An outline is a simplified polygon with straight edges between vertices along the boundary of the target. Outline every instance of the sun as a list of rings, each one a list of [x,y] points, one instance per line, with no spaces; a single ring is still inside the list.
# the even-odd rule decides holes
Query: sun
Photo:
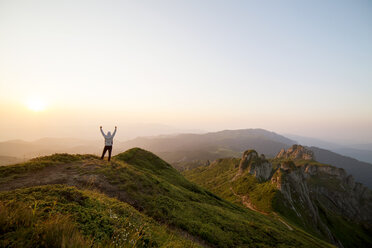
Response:
[[[27,107],[31,110],[35,112],[40,112],[45,110],[46,108],[46,102],[43,100],[39,98],[30,98],[27,103]]]

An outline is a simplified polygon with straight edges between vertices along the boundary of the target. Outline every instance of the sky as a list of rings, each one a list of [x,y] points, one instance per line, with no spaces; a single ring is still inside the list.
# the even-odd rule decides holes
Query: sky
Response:
[[[106,130],[118,126],[118,138],[125,139],[140,135],[151,135],[176,132],[197,132],[244,128],[262,128],[281,133],[288,133],[344,143],[372,143],[372,1],[315,0],[311,1],[206,1],[161,0],[157,1],[54,1],[0,0],[0,140],[17,139],[29,140],[44,137],[64,137],[99,138],[98,127],[102,124]]]

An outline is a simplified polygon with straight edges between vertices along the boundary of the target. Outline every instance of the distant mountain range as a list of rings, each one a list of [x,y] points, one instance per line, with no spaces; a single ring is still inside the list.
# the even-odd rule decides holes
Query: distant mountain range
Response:
[[[345,169],[348,173],[353,175],[357,181],[362,183],[372,189],[372,164],[364,162],[359,161],[353,158],[341,155],[337,153],[327,150],[316,147],[309,147],[314,153],[316,158],[319,162],[332,165],[341,168]]]
[[[359,144],[341,145],[329,142],[323,140],[306,137],[295,135],[287,134],[289,135],[284,135],[300,144],[307,146],[311,146],[318,147],[325,149],[350,157],[354,158],[367,163],[372,163],[372,144]]]
[[[153,152],[171,164],[179,170],[183,170],[207,164],[219,158],[232,157],[240,157],[245,150],[250,149],[254,149],[259,153],[265,154],[266,157],[272,158],[282,149],[286,149],[297,143],[306,145],[306,142],[296,141],[275,133],[262,129],[242,129],[240,130],[227,130],[202,134],[189,134],[163,135],[151,137],[140,137],[125,142],[115,141],[114,146],[114,154],[124,151],[133,147],[139,147]],[[59,152],[100,154],[103,144],[103,140],[92,141],[73,139],[46,138],[31,142],[27,142],[19,140],[0,142],[0,156],[7,156],[4,160],[0,157],[0,164],[10,164],[9,160],[9,156],[16,158],[16,162],[37,156],[46,155]],[[317,160],[322,163],[330,164],[344,169],[355,177],[356,180],[372,188],[372,164],[359,161],[351,157],[345,156],[323,148],[331,143],[323,143],[324,146],[309,148],[314,151]],[[360,146],[368,148],[368,144]]]
[[[20,163],[18,162],[23,162],[23,160],[19,158],[10,156],[0,156],[0,166],[6,165]]]
[[[10,156],[18,158],[23,160],[28,159],[39,156],[48,155],[55,153],[93,153],[97,153],[99,145],[103,142],[95,141],[83,140],[71,138],[43,138],[38,140],[34,141],[12,140],[3,142],[0,142],[0,156]]]
[[[250,147],[254,147],[259,152],[271,157],[275,156],[282,148],[287,148],[296,142],[276,133],[261,129],[242,129],[240,130],[227,130],[216,132],[212,132],[204,134],[183,134],[168,136],[142,137],[120,143],[119,147],[124,150],[133,147],[140,147],[162,155],[163,157],[171,162],[186,161],[197,159],[215,159],[221,157],[220,154],[233,154],[240,153]],[[200,151],[204,151],[206,153],[200,153]],[[180,154],[177,156],[174,154]]]
[[[255,149],[258,153],[262,153],[267,157],[273,157],[282,149],[286,149],[297,143],[301,143],[267,130],[259,129],[243,129],[239,130],[227,130],[203,134],[184,134],[169,136],[143,137],[124,142],[117,144],[120,150],[125,150],[134,147],[140,147],[151,151],[164,159],[180,170],[190,169],[202,165],[208,164],[215,159],[227,157],[240,157],[243,152],[248,149]],[[344,169],[355,177],[356,180],[372,188],[372,164],[360,161],[328,150],[315,147],[309,147],[315,154],[317,161],[335,166]]]

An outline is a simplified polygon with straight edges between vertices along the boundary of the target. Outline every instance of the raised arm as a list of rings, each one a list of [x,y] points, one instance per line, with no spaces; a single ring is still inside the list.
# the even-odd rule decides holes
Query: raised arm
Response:
[[[100,126],[100,130],[103,136],[106,137],[106,136],[102,129],[102,126]]]
[[[115,125],[115,129],[111,137],[113,138],[115,136],[117,129],[117,127]]]

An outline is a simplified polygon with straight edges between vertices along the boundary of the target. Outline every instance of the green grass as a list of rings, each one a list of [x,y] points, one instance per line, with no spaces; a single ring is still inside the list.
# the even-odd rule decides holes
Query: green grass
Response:
[[[215,194],[189,181],[168,164],[153,154],[144,150],[135,148],[115,156],[111,162],[100,161],[95,157],[82,158],[78,156],[74,162],[67,161],[74,167],[68,171],[77,171],[85,176],[97,176],[110,185],[105,187],[104,183],[96,185],[102,192],[129,203],[150,219],[176,230],[183,230],[193,237],[215,247],[329,247],[330,245],[299,230],[289,232],[287,227],[275,218],[257,213],[223,199]],[[107,213],[108,209],[114,210],[113,206],[119,202],[112,203],[106,198],[92,207],[80,208],[81,204],[85,205],[85,197],[72,195],[69,199],[73,199],[73,208],[66,212],[61,211],[61,214],[67,214],[80,234],[89,241],[93,239],[95,244],[106,244],[108,238],[115,234],[115,230]],[[165,239],[166,235],[153,231],[152,240],[157,240],[157,244],[167,243]],[[229,170],[234,171],[238,169],[238,159],[231,159],[225,164],[229,165]],[[31,166],[32,170],[25,169],[26,174],[32,171],[42,170],[42,167],[24,164],[25,167]],[[228,172],[225,178],[218,178],[222,183],[232,178]],[[102,221],[97,221],[97,212],[103,215]],[[25,198],[30,194],[24,193],[18,200]],[[46,198],[41,194],[38,201]],[[226,194],[231,194],[231,191],[224,189]],[[88,170],[88,164],[95,166]],[[64,202],[62,197],[56,202]],[[156,229],[151,227],[149,232]],[[54,200],[50,200],[48,207]],[[124,228],[117,224],[119,229]],[[48,162],[47,166],[54,163]],[[96,196],[89,198],[94,200]],[[224,170],[222,165],[219,169]],[[70,201],[66,207],[71,205]],[[220,172],[216,171],[215,176]],[[61,163],[58,159],[56,163]],[[109,205],[99,205],[107,203]],[[32,199],[28,202],[33,203]]]
[[[184,171],[183,173],[187,179],[211,191],[221,197],[221,198],[229,200],[236,203],[240,203],[240,199],[235,196],[230,189],[230,182],[238,170],[239,163],[239,159],[233,158],[229,158],[227,159],[220,159],[215,162],[208,167],[203,166],[192,170]]]
[[[193,243],[183,238],[175,232],[170,232],[167,227],[162,226],[140,213],[128,204],[95,192],[60,185],[27,188],[20,190],[0,193],[0,247],[132,247],[135,243],[135,247],[194,247]]]
[[[60,154],[52,154],[54,155],[40,157],[32,159],[30,161],[13,165],[5,166],[0,166],[0,184],[10,180],[18,177],[44,168],[50,166],[54,166],[62,164],[70,163],[82,161],[85,159],[92,159],[97,158],[97,156],[91,155],[82,155]]]
[[[247,172],[244,173],[237,178],[234,178],[238,171],[236,164],[239,164],[240,160],[238,159],[220,159],[209,167],[200,167],[193,170],[185,171],[184,174],[189,180],[198,184],[210,190],[216,194],[235,203],[243,204],[241,198],[237,198],[231,191],[230,188],[234,190],[237,195],[244,196],[248,196],[249,200],[257,210],[268,213],[275,211],[288,220],[295,226],[302,228],[315,236],[320,237],[310,228],[308,228],[292,209],[286,201],[281,193],[271,181],[261,182],[252,175]],[[291,161],[287,160],[283,160],[282,163],[286,163],[289,168],[296,168],[295,164]],[[281,173],[278,169],[275,176],[279,175]]]
[[[247,196],[256,209],[268,213],[275,212],[284,218],[295,228],[300,228],[304,230],[314,237],[327,239],[326,233],[322,226],[314,227],[314,221],[309,211],[302,202],[299,195],[295,191],[291,191],[292,203],[296,210],[294,211],[291,205],[271,181],[262,182],[246,172],[236,177],[238,170],[239,159],[220,159],[209,165],[182,172],[186,178],[195,183],[210,190],[217,195],[234,203],[242,204],[241,199],[237,198],[231,191],[231,189],[240,196]],[[372,241],[371,229],[366,229],[360,223],[356,223],[351,220],[345,220],[340,214],[338,209],[332,209],[333,203],[326,199],[322,199],[321,203],[329,204],[318,208],[323,209],[322,218],[335,236],[339,240],[343,243],[345,247],[366,247],[371,245]],[[298,161],[271,159],[275,173],[273,177],[277,178],[284,183],[291,184],[291,188],[299,187],[289,178],[287,178],[288,174],[297,167],[309,164],[316,166],[331,166],[313,161],[298,160]],[[305,180],[309,186],[314,188],[323,187],[331,191],[343,191],[344,189],[340,186],[341,181],[335,177],[320,172],[316,175],[310,176]],[[280,164],[284,164],[289,171],[278,169]]]
[[[308,178],[307,182],[312,185],[315,185],[327,188],[333,191],[340,191],[342,192],[346,190],[341,187],[342,182],[335,176],[323,176],[322,173],[319,173],[319,175],[313,176]]]
[[[221,148],[215,147],[207,149],[188,151],[184,151],[162,152],[155,153],[165,160],[170,162],[172,166],[176,168],[179,171],[183,171],[189,169],[191,169],[207,164],[207,160],[212,161],[219,158],[240,157],[242,156],[242,153],[224,148],[220,147]],[[187,157],[186,162],[181,159]]]
[[[239,169],[239,165],[240,159],[232,158],[227,159],[218,159],[215,163],[208,167],[201,167],[191,170],[183,172],[187,179],[198,184],[206,188],[219,196],[232,202],[242,204],[241,199],[234,195],[231,189],[240,196],[246,195],[257,209],[261,211],[268,212],[272,212],[272,200],[279,191],[269,182],[265,182],[261,183],[252,175],[245,173],[237,178],[236,180],[233,180]],[[257,159],[262,159],[258,157]]]
[[[244,195],[248,196],[250,201],[258,210],[269,213],[273,211],[273,205],[272,207],[274,197],[278,194],[280,194],[279,190],[269,181],[260,183],[253,175],[247,173],[232,183],[232,187],[236,193],[240,195]]]
[[[330,229],[337,239],[339,239],[345,247],[371,247],[372,241],[371,243],[372,231],[365,228],[361,225],[356,225],[358,224],[353,223],[349,220],[347,220],[343,217],[328,210],[322,204],[318,202],[317,205],[320,211],[320,216],[325,223],[327,223]]]
[[[299,233],[288,233],[286,227],[275,219],[253,212],[224,200],[189,181],[168,164],[153,154],[141,149],[136,148],[127,151],[114,157],[113,166],[102,167],[97,172],[105,175],[107,179],[125,192],[127,198],[133,200],[133,205],[140,209],[147,215],[159,221],[168,225],[177,227],[201,239],[214,246],[221,247],[237,247],[246,246],[264,247],[277,246],[296,247],[300,246],[309,247],[321,247],[326,245],[317,239],[310,239]],[[232,163],[231,169],[236,171],[238,164],[238,159],[229,159]]]

